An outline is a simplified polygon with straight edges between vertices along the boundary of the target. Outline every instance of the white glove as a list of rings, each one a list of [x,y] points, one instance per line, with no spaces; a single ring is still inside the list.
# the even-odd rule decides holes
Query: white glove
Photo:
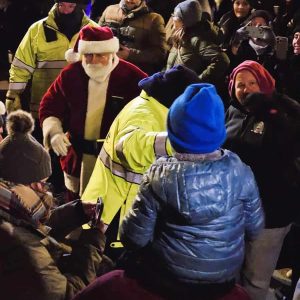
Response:
[[[71,146],[71,144],[69,140],[65,134],[63,133],[57,133],[51,138],[50,143],[53,150],[57,156],[66,156],[68,151],[68,146]]]

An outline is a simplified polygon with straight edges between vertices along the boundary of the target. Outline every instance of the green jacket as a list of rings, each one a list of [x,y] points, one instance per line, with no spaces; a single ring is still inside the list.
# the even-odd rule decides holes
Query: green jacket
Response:
[[[111,126],[108,134],[101,150],[88,185],[82,196],[83,201],[96,201],[97,197],[102,196],[104,204],[104,210],[102,216],[102,220],[109,225],[121,207],[120,221],[122,221],[129,208],[130,208],[139,188],[143,175],[154,161],[156,157],[173,153],[170,144],[167,139],[166,128],[166,122],[168,109],[156,100],[142,91],[139,97],[136,98],[126,105],[116,118]],[[112,246],[119,247],[121,243],[114,243]]]
[[[10,69],[9,89],[8,96],[13,96],[22,93],[26,87],[29,80],[32,79],[30,110],[34,117],[38,119],[38,114],[39,104],[44,94],[51,84],[55,79],[63,67],[67,65],[65,58],[65,53],[68,49],[73,47],[78,36],[78,33],[74,34],[70,42],[66,36],[59,31],[54,19],[54,14],[57,4],[55,4],[50,11],[47,17],[32,24],[23,38],[17,50]],[[91,20],[84,14],[82,20],[81,27],[90,24],[96,26],[98,25]]]
[[[202,82],[207,82],[215,84],[221,83],[220,80],[224,80],[224,76],[229,65],[229,59],[225,52],[222,52],[220,48],[216,43],[217,43],[214,33],[206,23],[199,23],[198,27],[189,28],[183,37],[178,48],[173,45],[171,49],[168,57],[166,70],[177,64],[182,64],[196,72]]]

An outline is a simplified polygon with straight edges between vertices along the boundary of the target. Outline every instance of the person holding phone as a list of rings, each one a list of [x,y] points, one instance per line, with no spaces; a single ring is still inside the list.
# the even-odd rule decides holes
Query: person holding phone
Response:
[[[255,10],[243,24],[243,26],[237,30],[231,42],[230,65],[230,70],[232,70],[241,63],[246,60],[253,60],[258,62],[264,66],[274,76],[274,65],[276,65],[277,61],[274,51],[275,51],[275,41],[276,43],[275,35],[272,29],[272,16],[266,10]]]
[[[19,110],[8,115],[6,124],[8,136],[0,142],[0,264],[0,279],[1,299],[27,300],[38,299],[48,300],[59,299],[69,300],[95,278],[99,271],[107,268],[107,259],[103,258],[103,251],[105,244],[104,225],[101,221],[92,229],[82,230],[77,240],[64,239],[70,232],[88,221],[94,216],[96,208],[95,204],[86,203],[76,200],[55,208],[54,205],[55,201],[46,180],[51,174],[50,155],[32,135],[34,121],[30,113]]]

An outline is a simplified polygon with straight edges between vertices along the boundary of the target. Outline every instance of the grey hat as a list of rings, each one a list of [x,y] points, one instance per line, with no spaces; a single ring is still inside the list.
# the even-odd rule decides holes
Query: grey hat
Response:
[[[7,118],[7,129],[8,135],[0,144],[0,177],[4,179],[15,183],[26,184],[37,182],[50,176],[51,174],[51,160],[49,154],[44,148],[31,134],[34,122],[32,116],[28,113],[18,109],[17,111],[10,113]]]
[[[191,27],[195,25],[200,21],[201,21],[202,13],[202,9],[200,3],[196,0],[187,0],[180,3],[175,7],[174,12],[174,16],[180,18],[186,28]]]

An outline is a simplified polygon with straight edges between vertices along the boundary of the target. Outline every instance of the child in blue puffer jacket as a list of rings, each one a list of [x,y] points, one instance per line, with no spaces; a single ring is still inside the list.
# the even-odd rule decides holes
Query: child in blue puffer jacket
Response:
[[[158,159],[144,176],[144,179],[132,208],[121,225],[121,239],[126,248],[134,251],[139,258],[134,270],[142,270],[139,275],[160,289],[178,295],[188,293],[192,295],[204,295],[211,299],[216,299],[226,294],[232,289],[244,259],[244,239],[254,239],[264,225],[264,216],[257,186],[251,169],[241,161],[237,155],[230,151],[221,148],[226,136],[223,103],[212,84],[191,84],[181,96],[177,98],[170,108],[168,115],[168,136],[175,152],[173,157],[166,157]]]

